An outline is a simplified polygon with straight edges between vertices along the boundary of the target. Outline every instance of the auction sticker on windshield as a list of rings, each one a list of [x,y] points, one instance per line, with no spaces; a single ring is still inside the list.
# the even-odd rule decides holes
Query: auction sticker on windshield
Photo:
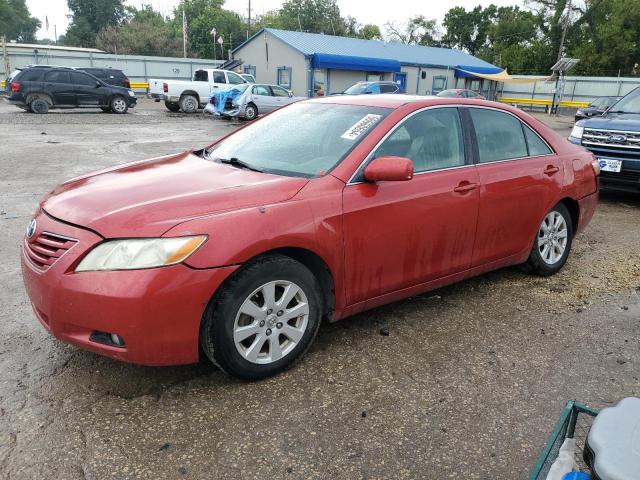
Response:
[[[373,114],[367,114],[360,120],[344,132],[341,136],[341,138],[349,140],[355,140],[379,121],[382,117],[381,115]]]
[[[599,158],[599,165],[601,170],[603,171],[619,173],[621,170],[622,164],[622,160],[607,159]]]

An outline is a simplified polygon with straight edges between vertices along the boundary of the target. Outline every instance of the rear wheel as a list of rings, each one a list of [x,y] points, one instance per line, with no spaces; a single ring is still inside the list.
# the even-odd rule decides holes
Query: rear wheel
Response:
[[[320,288],[313,274],[302,264],[288,257],[280,255],[271,255],[256,259],[242,268],[222,287],[216,299],[208,309],[203,320],[200,337],[201,346],[207,357],[229,374],[245,380],[258,380],[279,373],[290,366],[305,353],[315,338],[319,328],[321,315]]]
[[[39,97],[32,100],[29,105],[29,109],[34,113],[39,114],[44,114],[48,113],[49,107],[49,103],[44,99]]]
[[[258,110],[256,106],[252,103],[251,103],[246,106],[245,110],[244,117],[247,120],[251,120],[255,119],[258,115]]]
[[[166,101],[164,103],[166,108],[170,111],[172,112],[176,112],[180,110],[180,106],[178,103]]]
[[[573,228],[571,216],[568,210],[564,204],[559,203],[547,213],[539,228],[528,260],[524,267],[527,272],[542,276],[549,276],[555,274],[563,267],[566,262],[572,246]]]
[[[128,109],[128,105],[126,99],[121,96],[115,96],[110,103],[110,107],[111,111],[117,114],[122,114],[126,113]]]
[[[198,99],[192,95],[184,95],[180,100],[179,105],[181,110],[185,113],[195,113],[199,105]]]

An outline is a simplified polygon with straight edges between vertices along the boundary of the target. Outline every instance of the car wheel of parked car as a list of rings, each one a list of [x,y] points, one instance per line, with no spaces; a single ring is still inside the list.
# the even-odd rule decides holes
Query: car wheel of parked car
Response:
[[[44,99],[39,97],[34,99],[29,103],[29,107],[31,111],[37,114],[44,114],[48,113],[49,107],[49,103]]]
[[[543,220],[540,226],[537,234],[528,260],[525,266],[525,270],[536,275],[545,276],[553,275],[563,267],[567,259],[572,245],[573,229],[571,216],[568,210],[564,204],[559,203],[549,211]]]
[[[128,105],[126,99],[121,96],[116,96],[111,100],[110,107],[111,111],[118,114],[122,114],[126,113],[128,109]]]
[[[176,112],[180,110],[180,106],[178,103],[165,101],[165,106],[168,110],[172,112]]]
[[[270,255],[257,258],[235,273],[221,289],[205,313],[200,336],[200,343],[207,357],[231,375],[247,380],[258,380],[280,372],[290,366],[305,353],[313,341],[319,329],[321,316],[320,288],[316,279],[309,269],[297,261],[282,255]]]
[[[245,111],[244,118],[248,120],[252,120],[255,119],[258,115],[258,110],[256,106],[251,103],[246,106]]]
[[[100,107],[101,110],[106,113],[111,112],[111,108],[109,107]]]
[[[180,100],[179,106],[181,110],[185,113],[195,113],[199,105],[198,100],[195,96],[191,95],[184,95]]]

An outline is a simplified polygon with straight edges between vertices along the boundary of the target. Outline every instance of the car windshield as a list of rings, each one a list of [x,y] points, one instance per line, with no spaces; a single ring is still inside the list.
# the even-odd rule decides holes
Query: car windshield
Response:
[[[637,88],[631,92],[614,104],[608,112],[615,113],[625,113],[640,114],[640,88]]]
[[[302,102],[283,108],[244,128],[215,145],[207,152],[208,158],[214,161],[225,161],[232,164],[233,159],[243,163],[245,167],[270,173],[292,176],[312,177],[324,175],[334,168],[358,143],[364,139],[391,110],[386,108],[309,102]]]
[[[365,91],[368,85],[367,83],[357,83],[347,89],[342,93],[346,94],[351,95],[356,95],[363,94]]]

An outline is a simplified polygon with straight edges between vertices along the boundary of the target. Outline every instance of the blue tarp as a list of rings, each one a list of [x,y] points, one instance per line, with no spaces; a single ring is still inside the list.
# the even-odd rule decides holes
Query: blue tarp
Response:
[[[319,53],[315,53],[312,57],[312,68],[322,68],[365,71],[376,72],[401,72],[401,66],[400,62],[396,60],[377,58],[329,54]]]
[[[499,73],[503,71],[503,69],[498,67],[483,67],[462,65],[458,65],[455,70],[455,76],[459,78],[462,77],[467,77],[474,78],[475,76],[466,72],[473,72],[483,74],[494,74]]]
[[[226,102],[229,99],[233,100],[234,99],[243,93],[243,91],[235,88],[219,91],[214,91],[212,94],[216,101],[215,106],[215,110],[217,113],[221,113],[224,111]]]

